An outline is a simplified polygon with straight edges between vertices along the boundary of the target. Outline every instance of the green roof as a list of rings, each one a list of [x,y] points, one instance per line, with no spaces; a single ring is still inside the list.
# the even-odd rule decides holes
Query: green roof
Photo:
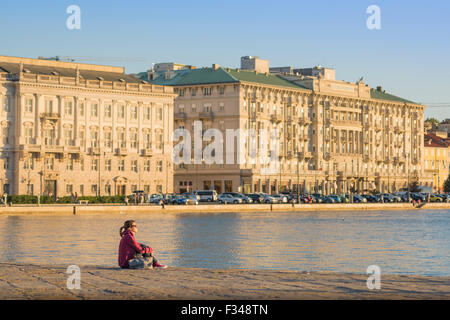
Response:
[[[187,69],[172,71],[175,75],[170,79],[165,79],[164,74],[160,74],[155,80],[148,80],[146,74],[142,73],[137,76],[142,79],[148,81],[153,84],[162,85],[172,85],[176,86],[191,85],[213,84],[220,83],[228,83],[251,82],[261,84],[300,89],[307,89],[299,85],[281,78],[279,76],[271,74],[259,73],[252,71],[223,68],[214,69],[208,68],[204,68],[185,70]]]
[[[372,88],[370,91],[371,97],[373,99],[382,100],[386,100],[390,101],[408,103],[416,104],[418,103],[401,98],[385,92],[386,91],[381,91]]]

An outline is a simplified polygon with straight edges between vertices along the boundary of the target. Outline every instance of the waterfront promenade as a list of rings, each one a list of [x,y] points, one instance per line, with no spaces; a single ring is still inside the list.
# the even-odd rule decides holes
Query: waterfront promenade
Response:
[[[419,208],[415,207],[411,204],[407,203],[359,203],[355,204],[256,204],[214,204],[184,205],[165,205],[163,209],[160,205],[128,205],[128,206],[117,204],[90,204],[86,205],[72,204],[32,205],[22,205],[0,206],[0,214],[37,214],[41,213],[62,214],[74,214],[117,213],[121,214],[138,213],[166,212],[175,213],[202,212],[206,213],[217,212],[288,212],[335,211],[362,210],[403,210],[450,209],[450,203],[425,203]]]
[[[204,300],[213,299],[221,300],[238,299],[267,300],[288,299],[444,299],[450,299],[450,277],[430,277],[411,275],[381,275],[381,289],[369,290],[367,286],[368,275],[324,272],[307,272],[260,270],[174,268],[146,270],[127,270],[114,267],[80,266],[81,274],[80,289],[68,290],[67,285],[67,266],[49,266],[6,263],[0,263],[0,299],[30,300],[43,299],[71,300],[82,299],[118,300],[131,299],[135,300],[152,299],[175,300],[194,299]]]

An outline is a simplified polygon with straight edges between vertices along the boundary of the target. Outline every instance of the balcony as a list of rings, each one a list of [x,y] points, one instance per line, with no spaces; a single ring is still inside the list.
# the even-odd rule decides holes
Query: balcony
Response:
[[[280,123],[282,120],[281,116],[276,114],[272,114],[270,117],[270,121],[274,123]]]
[[[186,112],[178,112],[174,114],[174,120],[183,121],[185,121],[187,117],[187,116]]]
[[[60,120],[61,116],[57,113],[42,113],[41,112],[40,117],[43,121],[49,120],[47,121],[55,121],[55,122]]]
[[[128,153],[128,151],[126,147],[120,147],[116,149],[117,155],[122,156],[126,156]]]
[[[63,146],[53,145],[45,145],[44,148],[45,152],[48,153],[52,153],[63,154],[64,152],[64,148]]]
[[[80,152],[80,147],[78,146],[64,146],[64,152],[70,154],[79,154]]]
[[[98,147],[90,147],[90,155],[100,155],[100,148]]]
[[[153,155],[153,150],[151,149],[143,149],[142,151],[142,155],[145,157],[152,157]]]
[[[214,118],[214,114],[211,110],[210,112],[200,112],[199,115],[199,119],[203,119],[208,120],[208,119],[213,120]]]
[[[302,116],[298,118],[298,123],[300,126],[307,125],[311,124],[311,120],[308,117]]]

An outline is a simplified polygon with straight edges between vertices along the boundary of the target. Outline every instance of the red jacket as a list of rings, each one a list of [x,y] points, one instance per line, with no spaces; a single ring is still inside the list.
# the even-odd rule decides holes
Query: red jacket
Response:
[[[135,239],[134,235],[130,230],[126,230],[123,234],[119,246],[119,250],[118,263],[120,267],[125,268],[129,268],[128,261],[135,258],[136,253],[152,253],[152,248],[148,247],[144,250],[141,246]]]

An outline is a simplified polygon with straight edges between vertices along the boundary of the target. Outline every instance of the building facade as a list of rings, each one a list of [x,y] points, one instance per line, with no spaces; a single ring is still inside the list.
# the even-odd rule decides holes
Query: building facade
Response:
[[[446,180],[449,176],[449,153],[450,144],[443,138],[431,133],[429,133],[424,136],[424,167],[426,176],[431,177],[431,181],[426,181],[425,185],[432,188],[433,192],[443,192],[444,190],[443,186]]]
[[[423,140],[424,106],[387,93],[380,87],[373,89],[361,81],[351,83],[334,80],[334,70],[319,67],[307,69],[277,68],[256,71],[248,69],[249,59],[259,59],[254,57],[245,57],[245,65],[240,69],[223,68],[217,65],[207,68],[159,71],[159,75],[151,70],[152,83],[173,86],[178,96],[175,101],[175,128],[183,128],[193,132],[195,122],[200,121],[204,132],[210,128],[218,128],[226,137],[225,130],[276,129],[279,133],[279,166],[277,172],[267,173],[266,164],[249,163],[250,140],[243,141],[246,157],[243,163],[235,164],[222,163],[180,164],[175,166],[174,188],[177,193],[187,190],[214,189],[219,192],[232,191],[277,193],[281,191],[329,193],[346,192],[353,190],[361,192],[377,190],[381,192],[396,191],[406,187],[410,181],[424,179],[424,169],[422,165],[424,154]],[[261,64],[253,63],[261,68]]]
[[[139,189],[148,192],[171,192],[173,187],[172,144],[169,137],[173,129],[173,101],[175,96],[172,88],[153,85],[124,74],[124,68],[44,60],[0,56],[0,96],[1,154],[0,191],[10,194],[23,194],[63,196],[75,193],[79,195],[123,195]]]

